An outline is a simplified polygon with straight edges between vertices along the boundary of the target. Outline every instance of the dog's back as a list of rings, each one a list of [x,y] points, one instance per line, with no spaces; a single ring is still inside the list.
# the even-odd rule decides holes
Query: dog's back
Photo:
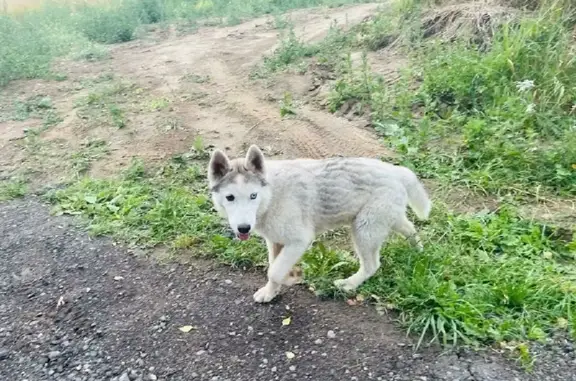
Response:
[[[267,178],[273,190],[273,196],[270,207],[276,215],[286,212],[295,218],[299,217],[312,224],[318,232],[338,225],[351,223],[362,208],[373,200],[379,198],[386,198],[391,208],[390,214],[404,214],[406,206],[409,203],[421,218],[426,218],[429,211],[429,199],[413,172],[406,168],[367,158],[332,158],[321,160],[311,160],[305,159],[285,161],[266,161]]]

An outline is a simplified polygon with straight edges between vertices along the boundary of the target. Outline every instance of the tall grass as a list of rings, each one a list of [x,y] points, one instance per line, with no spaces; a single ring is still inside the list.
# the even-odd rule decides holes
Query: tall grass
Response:
[[[45,77],[49,74],[53,58],[83,51],[95,44],[109,44],[129,41],[136,37],[140,27],[147,24],[162,22],[175,22],[184,21],[190,24],[204,18],[211,18],[223,23],[235,23],[245,18],[266,14],[276,14],[291,9],[322,5],[335,6],[348,3],[363,2],[363,0],[288,0],[284,1],[266,0],[198,0],[194,1],[180,0],[113,0],[102,3],[85,3],[77,5],[47,1],[36,9],[24,11],[11,15],[0,15],[0,87],[13,79]],[[76,54],[82,56],[87,54]]]
[[[330,109],[335,110],[351,98],[370,106],[375,127],[385,136],[387,141],[403,154],[404,163],[429,176],[446,176],[452,181],[462,182],[489,192],[498,192],[502,189],[515,189],[524,192],[526,187],[534,189],[542,186],[555,193],[576,194],[576,45],[573,38],[574,15],[569,7],[547,6],[533,14],[505,23],[497,29],[487,48],[471,42],[468,38],[449,43],[438,39],[411,39],[412,66],[404,80],[395,85],[387,85],[371,73],[368,65],[358,70],[349,65],[341,74],[330,100]],[[372,43],[379,40],[378,30],[390,31],[389,27],[368,29],[364,40]],[[384,23],[389,22],[389,16],[383,16]]]

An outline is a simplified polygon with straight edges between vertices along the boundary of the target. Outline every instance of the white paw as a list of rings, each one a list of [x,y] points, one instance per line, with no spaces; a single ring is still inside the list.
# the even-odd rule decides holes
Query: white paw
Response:
[[[267,303],[271,301],[278,294],[278,290],[273,288],[268,285],[266,285],[258,290],[253,296],[256,303]]]
[[[348,292],[354,291],[357,287],[357,285],[352,282],[348,279],[340,279],[334,281],[334,285],[339,289],[343,291]]]

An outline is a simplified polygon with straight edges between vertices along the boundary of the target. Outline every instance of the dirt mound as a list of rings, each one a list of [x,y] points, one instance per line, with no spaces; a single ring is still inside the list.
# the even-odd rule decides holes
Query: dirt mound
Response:
[[[478,2],[468,2],[470,3],[454,4],[428,10],[422,16],[422,23],[423,37],[428,38],[435,36],[450,41],[452,41],[460,37],[470,37],[473,43],[483,46],[489,44],[494,34],[495,30],[504,23],[508,22],[516,18],[519,13],[517,9],[493,4]]]

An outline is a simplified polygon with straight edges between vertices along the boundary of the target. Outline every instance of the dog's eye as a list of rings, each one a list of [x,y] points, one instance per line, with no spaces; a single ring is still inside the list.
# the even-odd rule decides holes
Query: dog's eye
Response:
[[[253,193],[250,195],[250,199],[253,200],[257,198],[257,193]]]
[[[227,194],[226,199],[231,202],[234,201],[235,197],[232,195],[228,195]]]

